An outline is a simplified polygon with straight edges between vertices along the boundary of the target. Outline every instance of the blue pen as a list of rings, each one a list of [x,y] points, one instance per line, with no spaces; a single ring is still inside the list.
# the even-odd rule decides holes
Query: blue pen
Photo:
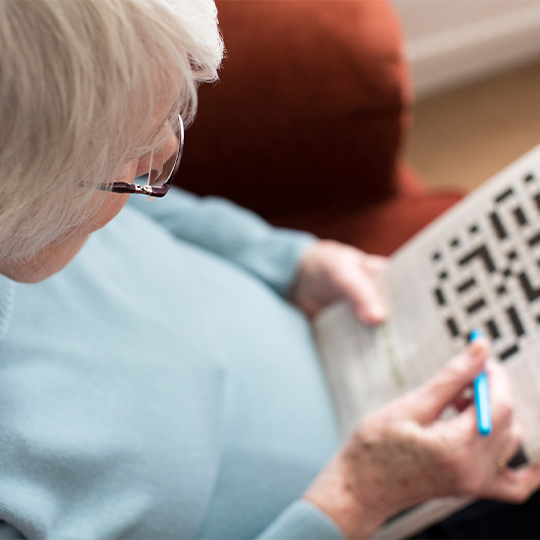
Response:
[[[482,436],[487,436],[491,433],[492,429],[491,412],[490,407],[488,385],[487,373],[483,371],[474,379],[474,391],[477,419],[478,432]],[[480,329],[475,329],[471,332],[470,339],[471,342],[482,337],[482,333]]]

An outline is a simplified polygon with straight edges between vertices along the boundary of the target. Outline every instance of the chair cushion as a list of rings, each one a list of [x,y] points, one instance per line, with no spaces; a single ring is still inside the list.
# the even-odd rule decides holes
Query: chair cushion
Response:
[[[269,218],[283,216],[298,212],[341,211],[356,209],[384,199],[396,192],[396,160],[410,100],[407,69],[401,53],[401,35],[398,22],[390,4],[384,0],[361,0],[345,1],[323,0],[255,1],[217,0],[219,19],[227,51],[219,84],[200,88],[199,113],[194,125],[187,131],[185,153],[176,184],[197,193],[222,195]]]
[[[454,191],[447,191],[435,193],[417,191],[393,197],[381,203],[375,204],[358,212],[343,213],[341,216],[335,215],[324,221],[312,222],[304,216],[296,216],[285,219],[276,219],[272,221],[276,225],[290,227],[309,231],[322,238],[338,240],[358,247],[369,253],[376,253],[382,255],[389,255],[424,227],[463,197],[461,193]]]

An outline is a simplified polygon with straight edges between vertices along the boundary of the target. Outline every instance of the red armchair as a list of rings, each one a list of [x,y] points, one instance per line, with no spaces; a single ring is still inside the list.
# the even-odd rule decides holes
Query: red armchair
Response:
[[[282,0],[217,0],[219,18],[227,52],[219,83],[201,88],[198,118],[186,135],[186,149],[177,184],[196,193],[224,196],[259,213],[273,224],[307,230],[325,238],[332,238],[353,244],[369,252],[388,254],[461,197],[457,192],[428,193],[412,170],[401,161],[399,153],[409,123],[411,98],[408,70],[402,54],[402,39],[398,21],[389,3],[384,0]]]

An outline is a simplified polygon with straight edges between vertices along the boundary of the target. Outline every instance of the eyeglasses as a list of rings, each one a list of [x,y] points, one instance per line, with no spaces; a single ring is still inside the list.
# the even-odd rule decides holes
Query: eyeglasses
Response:
[[[115,182],[107,184],[101,184],[97,189],[109,191],[116,193],[137,193],[144,194],[151,198],[158,197],[156,198],[164,197],[169,190],[173,179],[178,170],[183,151],[184,141],[184,127],[182,119],[178,114],[178,129],[174,132],[177,142],[176,150],[169,159],[161,163],[160,168],[155,168],[155,157],[154,152],[150,155],[148,172],[142,175],[136,176],[142,183]],[[158,158],[157,163],[161,162]]]

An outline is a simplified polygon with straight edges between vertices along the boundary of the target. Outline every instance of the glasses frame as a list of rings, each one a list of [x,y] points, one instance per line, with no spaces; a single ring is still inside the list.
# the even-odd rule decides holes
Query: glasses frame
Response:
[[[168,192],[171,186],[172,181],[178,171],[184,147],[184,126],[182,118],[179,113],[178,117],[179,121],[179,148],[173,168],[166,182],[161,186],[142,185],[137,183],[117,182],[106,184],[101,184],[97,189],[108,191],[115,193],[130,193],[128,194],[138,193],[143,194],[149,197],[153,197],[160,198],[165,196]]]

